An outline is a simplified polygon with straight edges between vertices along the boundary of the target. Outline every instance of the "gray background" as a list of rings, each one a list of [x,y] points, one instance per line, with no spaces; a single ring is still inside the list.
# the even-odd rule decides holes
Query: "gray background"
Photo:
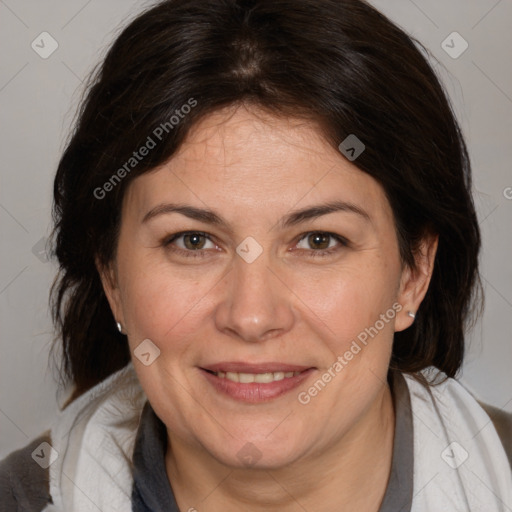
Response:
[[[52,180],[81,92],[81,83],[121,27],[149,2],[118,0],[76,0],[70,1],[0,0],[0,107],[1,111],[0,254],[0,458],[34,438],[49,426],[65,393],[57,394],[54,369],[48,367],[48,354],[53,334],[47,304],[48,291],[56,271],[56,264],[45,261],[40,242],[50,233]],[[482,271],[486,292],[485,314],[468,339],[469,350],[461,377],[462,382],[481,399],[512,412],[512,174],[511,169],[512,63],[512,0],[372,0],[373,4],[428,47],[441,64],[433,63],[442,77],[466,136],[474,168],[475,195],[484,241]],[[43,32],[48,32],[58,43],[58,48],[48,59],[42,59],[30,45]],[[455,60],[440,45],[455,30],[469,43],[468,49]],[[461,48],[459,41],[447,39],[453,51]]]

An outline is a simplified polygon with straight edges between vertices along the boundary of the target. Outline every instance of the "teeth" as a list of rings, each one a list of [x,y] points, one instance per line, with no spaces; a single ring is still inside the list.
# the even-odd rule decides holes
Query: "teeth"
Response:
[[[238,375],[238,381],[241,383],[251,383],[255,381],[255,376],[254,374],[240,373]]]
[[[285,378],[290,378],[298,375],[302,372],[297,371],[295,372],[274,372],[253,374],[251,373],[224,372],[220,371],[215,373],[215,375],[220,378],[225,378],[234,382],[247,383],[269,383],[282,380]]]
[[[235,382],[239,382],[239,375],[238,373],[230,372],[226,372],[226,377],[227,379]]]

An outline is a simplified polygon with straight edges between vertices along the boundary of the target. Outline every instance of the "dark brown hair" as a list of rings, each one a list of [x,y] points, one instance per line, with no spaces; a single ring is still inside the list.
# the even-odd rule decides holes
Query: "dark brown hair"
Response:
[[[475,292],[481,289],[478,271],[480,235],[471,194],[471,171],[466,146],[444,90],[422,52],[427,51],[375,9],[361,0],[167,0],[141,14],[123,30],[92,77],[72,134],[58,166],[54,184],[54,242],[60,270],[51,291],[53,318],[62,344],[63,378],[74,384],[76,397],[126,364],[130,358],[126,337],[118,332],[95,266],[95,259],[107,267],[115,257],[123,194],[131,180],[168,160],[179,147],[193,124],[208,114],[228,105],[252,104],[278,115],[298,117],[316,122],[328,142],[336,147],[350,134],[355,134],[367,147],[354,163],[382,185],[394,213],[401,257],[405,265],[414,266],[414,252],[425,233],[438,233],[439,243],[431,285],[411,328],[395,334],[391,367],[412,373],[432,365],[454,377],[463,360],[465,327],[472,314]],[[149,153],[125,173],[118,171],[164,122],[168,130]],[[196,102],[185,116],[181,108]]]

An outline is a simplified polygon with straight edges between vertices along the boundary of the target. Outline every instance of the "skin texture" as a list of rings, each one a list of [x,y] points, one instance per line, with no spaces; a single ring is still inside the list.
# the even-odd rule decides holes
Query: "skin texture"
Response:
[[[133,358],[138,377],[157,415],[167,426],[169,443],[166,458],[167,472],[180,509],[204,511],[266,510],[287,511],[312,510],[377,511],[384,495],[391,465],[395,419],[391,394],[386,380],[394,332],[408,328],[414,320],[406,312],[417,310],[428,288],[437,242],[435,238],[425,240],[418,253],[416,270],[402,267],[391,208],[380,185],[326,143],[314,123],[275,116],[245,106],[217,111],[196,125],[176,155],[164,165],[135,179],[128,188],[123,203],[121,231],[116,259],[111,268],[99,270],[115,318],[122,324],[132,351],[145,339],[151,339],[161,353],[149,367]],[[316,368],[300,388],[265,403],[243,404],[214,390],[199,368],[222,361],[281,362]],[[360,333],[371,326],[396,303],[403,307],[307,405],[300,402],[296,395],[312,386],[344,354]],[[292,211],[333,201],[345,201],[366,212],[369,218],[349,211],[336,211],[286,228],[278,222]],[[211,209],[224,219],[227,226],[218,226],[174,212],[157,215],[143,223],[144,216],[152,209],[165,202]],[[235,250],[246,237],[254,237],[264,252],[249,264]],[[191,257],[198,253],[182,236],[166,246],[165,241],[181,231],[206,232],[212,240],[198,238],[201,256]],[[319,231],[334,233],[347,239],[346,246],[329,237],[318,245],[306,235]],[[250,442],[257,448],[257,461],[248,466],[237,455]],[[314,254],[327,247],[334,251],[322,257]]]

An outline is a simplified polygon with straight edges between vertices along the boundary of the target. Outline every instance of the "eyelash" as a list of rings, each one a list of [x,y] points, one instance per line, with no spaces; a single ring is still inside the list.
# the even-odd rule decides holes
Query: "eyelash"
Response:
[[[173,252],[180,254],[186,257],[201,258],[207,257],[207,253],[210,249],[189,250],[185,250],[172,245],[175,240],[186,235],[198,235],[203,236],[210,241],[213,242],[211,238],[207,233],[199,231],[184,231],[165,238],[162,242],[162,246],[169,249]],[[347,247],[349,244],[347,240],[343,237],[334,233],[321,231],[310,231],[300,235],[296,243],[297,244],[312,234],[317,234],[331,237],[341,245],[327,249],[319,250],[309,249],[298,249],[308,251],[310,257],[327,257],[338,251],[342,247]]]

